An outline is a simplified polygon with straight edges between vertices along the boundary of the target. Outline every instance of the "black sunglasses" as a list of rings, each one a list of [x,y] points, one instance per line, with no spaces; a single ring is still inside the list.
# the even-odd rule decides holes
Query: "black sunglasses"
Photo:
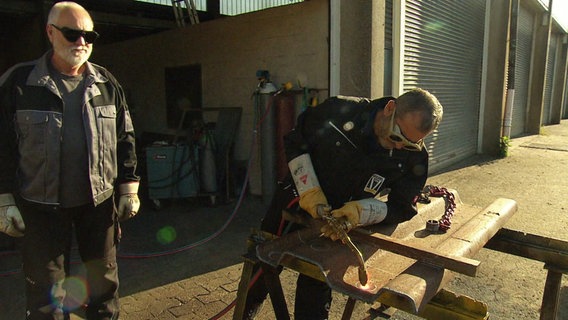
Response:
[[[59,27],[53,24],[50,25],[54,27],[54,28],[60,31],[66,40],[73,43],[77,41],[80,37],[83,37],[86,43],[94,43],[94,42],[99,36],[99,34],[95,31],[88,31],[72,29],[67,27]]]

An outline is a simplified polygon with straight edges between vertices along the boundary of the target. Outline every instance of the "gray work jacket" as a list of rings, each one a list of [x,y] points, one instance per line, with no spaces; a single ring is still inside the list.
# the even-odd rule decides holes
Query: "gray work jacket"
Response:
[[[0,193],[16,193],[26,200],[47,205],[59,205],[59,193],[60,176],[65,171],[60,166],[62,128],[64,124],[63,113],[63,103],[55,84],[48,71],[48,64],[52,55],[51,51],[36,61],[18,64],[6,72],[0,79]],[[103,67],[86,62],[83,122],[87,140],[90,182],[94,204],[96,205],[111,197],[116,184],[140,180],[135,173],[136,166],[135,139],[134,130],[122,88],[112,74]]]

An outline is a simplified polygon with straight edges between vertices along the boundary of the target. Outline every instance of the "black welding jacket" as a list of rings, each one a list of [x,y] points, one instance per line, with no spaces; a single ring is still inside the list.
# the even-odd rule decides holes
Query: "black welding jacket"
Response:
[[[392,151],[384,148],[378,143],[373,130],[374,119],[378,111],[382,111],[387,102],[396,98],[386,97],[374,100],[364,98],[339,96],[330,98],[317,106],[307,108],[298,118],[297,126],[285,138],[286,155],[289,161],[302,154],[309,153],[318,179],[330,205],[335,209],[341,207],[345,202],[375,197],[378,193],[390,189],[387,202],[388,212],[385,223],[396,223],[408,220],[418,213],[413,200],[425,185],[428,169],[428,153],[425,147],[421,152],[393,149]]]

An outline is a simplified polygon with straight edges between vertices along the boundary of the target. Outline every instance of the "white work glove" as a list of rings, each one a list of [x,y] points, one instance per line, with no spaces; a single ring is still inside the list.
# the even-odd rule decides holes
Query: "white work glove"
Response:
[[[369,225],[378,223],[384,220],[387,214],[387,204],[379,200],[371,198],[347,202],[341,208],[331,211],[332,216],[339,221],[346,221],[345,225],[346,227],[346,232],[348,232],[355,227]],[[328,237],[335,241],[335,240],[339,239],[339,235],[328,225],[324,225],[320,230],[324,236]]]
[[[15,199],[11,193],[0,194],[0,231],[10,236],[15,237],[20,237],[24,235],[25,225],[22,217],[20,212],[15,203]]]
[[[289,162],[288,165],[297,190],[300,196],[299,204],[301,208],[308,212],[313,218],[318,219],[320,217],[317,211],[319,206],[324,206],[329,204],[324,193],[320,186],[311,161],[309,154],[302,154]]]
[[[120,221],[124,221],[136,216],[140,208],[140,201],[137,194],[139,186],[138,182],[120,184],[118,190],[120,195],[119,199],[117,211],[118,219]]]

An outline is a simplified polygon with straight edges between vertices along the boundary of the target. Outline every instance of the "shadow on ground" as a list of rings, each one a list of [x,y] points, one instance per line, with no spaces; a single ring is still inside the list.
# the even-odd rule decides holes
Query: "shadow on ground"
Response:
[[[265,208],[260,198],[249,196],[237,207],[239,202],[235,200],[227,204],[218,204],[213,206],[199,198],[177,199],[169,201],[159,210],[152,209],[148,200],[143,200],[142,209],[138,216],[122,224],[122,239],[118,251],[120,279],[120,295],[124,297],[132,294],[165,286],[175,282],[242,263],[242,255],[246,250],[246,240],[252,227],[258,227]],[[19,319],[24,311],[24,279],[21,269],[21,257],[17,251],[20,242],[16,239],[12,247],[0,252],[0,315],[0,319]],[[72,251],[72,274],[81,276],[84,272],[75,246]]]

